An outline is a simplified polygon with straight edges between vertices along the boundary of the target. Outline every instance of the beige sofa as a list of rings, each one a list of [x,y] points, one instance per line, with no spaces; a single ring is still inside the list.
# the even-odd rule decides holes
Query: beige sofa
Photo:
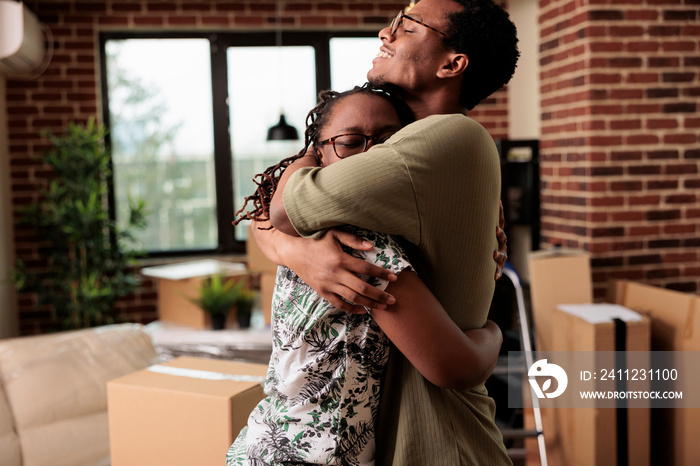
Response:
[[[120,324],[91,329],[47,335],[0,340],[0,466],[94,466],[109,465],[109,441],[106,386],[108,380],[145,368],[157,361],[157,355],[150,338],[140,324]]]

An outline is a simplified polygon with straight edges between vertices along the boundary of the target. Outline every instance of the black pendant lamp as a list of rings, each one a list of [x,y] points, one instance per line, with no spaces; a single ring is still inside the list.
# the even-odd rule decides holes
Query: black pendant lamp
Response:
[[[284,113],[281,113],[279,122],[273,126],[268,129],[267,138],[268,141],[283,140],[299,140],[297,129],[287,123],[285,117]]]
[[[299,139],[297,129],[287,123],[285,117],[283,109],[280,109],[280,119],[278,123],[268,129],[267,137],[267,141],[277,141],[286,140],[293,141]],[[281,57],[282,43],[281,18],[281,0],[277,0],[277,19],[276,42],[279,58],[278,63],[282,63]],[[281,79],[283,79],[284,73],[279,73],[278,78],[280,85],[280,105],[283,106],[283,84]]]

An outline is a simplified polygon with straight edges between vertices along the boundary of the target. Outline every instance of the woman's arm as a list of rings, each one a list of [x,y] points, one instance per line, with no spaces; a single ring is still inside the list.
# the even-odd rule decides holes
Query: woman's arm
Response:
[[[407,270],[400,273],[398,278],[389,270],[345,253],[341,248],[342,243],[358,250],[370,250],[373,246],[359,237],[343,230],[331,230],[320,239],[293,237],[272,229],[262,229],[270,226],[268,222],[254,222],[252,226],[253,235],[262,252],[273,262],[289,267],[333,305],[348,312],[364,312],[363,306],[374,308],[373,317],[396,346],[429,381],[443,388],[468,388],[484,382],[490,375],[495,367],[502,342],[502,333],[495,323],[488,320],[484,328],[462,332],[448,316],[440,304],[415,273]],[[390,282],[384,292],[357,277],[356,273],[378,277]],[[385,311],[387,301],[394,304]],[[325,266],[331,263],[337,264],[329,269]],[[342,298],[358,304],[353,306]]]
[[[393,343],[427,380],[442,388],[469,388],[480,384],[488,378],[496,364],[502,341],[500,329],[490,321],[484,328],[463,332],[450,318],[440,304],[416,274],[408,269],[398,274],[398,281],[388,284],[386,291],[395,296],[397,302],[386,310],[371,311],[373,318]]]

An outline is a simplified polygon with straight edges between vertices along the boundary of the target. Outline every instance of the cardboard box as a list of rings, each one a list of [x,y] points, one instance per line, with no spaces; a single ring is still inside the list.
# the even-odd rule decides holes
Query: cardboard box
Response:
[[[262,312],[267,325],[271,325],[272,309],[272,300],[276,279],[276,273],[262,273],[259,280],[260,286]]]
[[[562,304],[589,304],[593,302],[593,291],[589,255],[583,251],[555,249],[535,252],[528,255],[531,299],[536,349],[540,351],[593,351],[611,347],[612,337],[609,326],[598,327],[576,323],[563,315],[557,308]],[[615,464],[614,455],[610,461],[609,447],[605,442],[605,438],[615,438],[609,429],[616,425],[609,419],[611,409],[543,408],[541,412],[549,466],[567,466],[575,464]],[[631,430],[640,440],[630,435],[628,452],[636,456],[639,451],[643,453],[637,464],[649,464],[648,444],[649,434],[639,434],[648,428],[650,411],[636,408],[629,411],[633,417],[628,419],[628,425],[639,425],[640,431]],[[638,331],[637,338],[628,349],[639,347],[647,329],[632,330],[631,335]],[[525,442],[527,452],[537,452],[537,441],[528,438]],[[528,453],[528,465],[540,464],[534,455]],[[525,428],[535,428],[529,418]],[[651,328],[651,324],[647,323],[646,328]],[[601,457],[607,458],[604,462]]]
[[[194,328],[208,329],[212,327],[209,315],[195,304],[188,300],[186,296],[195,297],[199,294],[199,289],[203,280],[217,273],[223,273],[232,280],[248,280],[249,272],[244,264],[213,260],[199,260],[161,266],[149,267],[141,269],[142,275],[156,278],[158,291],[158,312],[159,320]],[[236,321],[235,313],[230,313],[226,327],[232,327]]]
[[[646,466],[650,465],[650,408],[635,407],[626,410],[625,419],[620,419],[617,410],[608,407],[594,408],[556,408],[553,413],[556,420],[558,445],[562,452],[563,465],[598,466],[613,466],[617,464],[618,446],[624,443],[629,465]],[[553,312],[552,325],[554,329],[552,343],[552,351],[575,352],[582,358],[592,359],[593,367],[613,367],[614,361],[601,362],[602,355],[610,356],[615,351],[650,351],[650,319],[621,306],[601,304],[561,305]],[[614,317],[625,323],[625,341],[617,341]],[[615,390],[615,381],[596,381],[596,390]],[[578,393],[576,378],[570,376],[569,393]],[[617,430],[624,425],[624,430]]]
[[[700,351],[700,296],[689,294],[625,280],[610,282],[608,297],[609,301],[628,307],[652,319],[652,349],[656,351]]]
[[[251,228],[249,225],[246,243],[247,266],[251,272],[265,274],[276,274],[277,268],[278,266],[266,257],[259,248],[253,236]]]
[[[610,284],[608,296],[610,300],[635,310],[651,319],[651,346],[653,351],[700,351],[700,300],[699,296],[628,281],[615,281]],[[652,464],[686,465],[700,464],[700,410],[688,408],[682,409],[653,409],[652,414]]]
[[[261,299],[261,307],[264,318],[267,325],[271,325],[271,305],[278,265],[268,259],[259,248],[253,236],[251,227],[249,227],[246,244],[247,263],[249,271],[258,274]]]
[[[261,385],[267,371],[267,365],[188,357],[181,357],[110,381],[107,386],[112,466],[221,466],[225,461],[226,452],[248,419],[250,412],[265,397]]]
[[[593,297],[589,255],[580,251],[555,249],[534,252],[528,255],[531,299],[536,350],[547,351],[552,350],[552,314],[559,304],[584,304],[593,302]]]

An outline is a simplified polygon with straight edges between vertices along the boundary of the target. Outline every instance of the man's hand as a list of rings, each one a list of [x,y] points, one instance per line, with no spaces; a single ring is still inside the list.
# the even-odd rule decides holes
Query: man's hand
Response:
[[[398,278],[388,270],[352,256],[343,251],[342,246],[344,245],[356,250],[370,250],[373,245],[343,230],[330,229],[319,239],[295,237],[287,235],[274,229],[268,230],[255,229],[258,225],[269,226],[268,222],[253,224],[255,239],[262,252],[275,263],[286,265],[323,297],[338,308],[351,313],[365,313],[364,306],[373,309],[384,309],[395,302],[395,297],[363,281],[356,274],[368,275],[394,282]]]
[[[352,256],[342,250],[342,245],[358,250],[370,250],[374,245],[342,230],[330,229],[319,239],[303,239],[304,243],[296,246],[289,242],[280,249],[285,264],[290,268],[323,297],[336,307],[349,313],[365,313],[364,307],[381,310],[395,303],[395,297],[363,281],[356,274],[368,275],[394,282],[398,277],[388,270]]]
[[[505,264],[507,260],[507,238],[503,229],[505,224],[504,212],[502,202],[499,202],[499,226],[496,227],[496,234],[499,246],[499,250],[495,251],[493,257],[497,264],[495,275],[495,281],[501,278]]]

